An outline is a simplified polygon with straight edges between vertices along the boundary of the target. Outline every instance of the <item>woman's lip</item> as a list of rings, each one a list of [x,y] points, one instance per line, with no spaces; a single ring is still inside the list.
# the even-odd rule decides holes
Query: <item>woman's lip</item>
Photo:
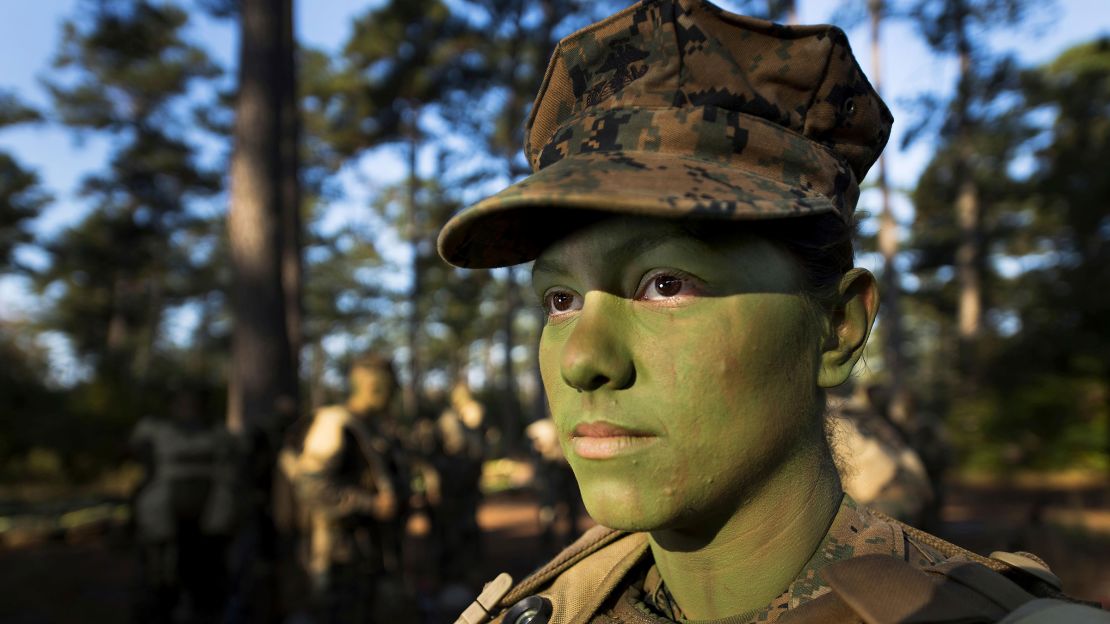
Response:
[[[575,454],[584,459],[608,459],[619,455],[637,450],[656,441],[656,436],[646,432],[632,430],[605,422],[581,423],[574,428],[570,438],[570,445]]]
[[[651,434],[622,427],[610,423],[600,422],[584,423],[578,424],[574,429],[571,435],[572,438],[600,438],[623,437],[650,437]]]

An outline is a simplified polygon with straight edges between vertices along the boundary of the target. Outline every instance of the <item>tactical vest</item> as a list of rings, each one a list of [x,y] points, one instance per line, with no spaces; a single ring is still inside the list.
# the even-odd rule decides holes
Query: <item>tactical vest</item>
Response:
[[[990,558],[981,557],[929,534],[900,523],[904,532],[950,557],[947,561],[922,569],[890,556],[868,555],[837,561],[821,570],[830,591],[780,615],[779,624],[816,624],[969,623],[1034,624],[1054,622],[1097,623],[1110,624],[1110,614],[1061,594],[1059,580],[1040,559],[1026,553],[993,553]],[[605,614],[600,610],[648,549],[647,535],[594,527],[550,562],[515,586],[507,573],[494,578],[454,624],[658,624],[661,620],[620,601]]]

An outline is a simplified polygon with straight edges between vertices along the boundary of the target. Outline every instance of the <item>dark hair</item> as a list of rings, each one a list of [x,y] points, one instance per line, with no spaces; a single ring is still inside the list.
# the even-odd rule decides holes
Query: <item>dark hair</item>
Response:
[[[780,246],[791,254],[799,264],[805,281],[805,293],[823,308],[828,308],[836,301],[842,277],[854,267],[853,237],[855,226],[846,222],[836,213],[822,213],[787,219],[777,219],[758,222],[752,229],[752,233]]]
[[[854,267],[853,237],[856,223],[848,223],[835,213],[821,213],[813,215],[753,222],[743,230],[753,236],[758,236],[785,250],[798,264],[804,281],[803,294],[810,303],[811,312],[816,316],[831,312],[839,297],[839,286],[844,275]],[[819,428],[825,441],[824,450],[826,460],[833,466],[843,465],[834,456],[836,432],[833,419],[826,418],[826,389],[817,387],[814,396],[815,413],[821,417],[814,419],[814,426]]]

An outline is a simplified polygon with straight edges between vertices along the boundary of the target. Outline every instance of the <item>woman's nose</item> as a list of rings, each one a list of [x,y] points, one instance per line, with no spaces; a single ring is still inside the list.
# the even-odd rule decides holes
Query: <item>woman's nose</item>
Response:
[[[630,387],[635,377],[635,369],[623,337],[625,333],[621,311],[626,301],[616,295],[599,291],[590,291],[585,296],[582,309],[570,336],[564,346],[561,368],[562,379],[570,386],[580,391],[593,391],[601,389],[619,390]]]

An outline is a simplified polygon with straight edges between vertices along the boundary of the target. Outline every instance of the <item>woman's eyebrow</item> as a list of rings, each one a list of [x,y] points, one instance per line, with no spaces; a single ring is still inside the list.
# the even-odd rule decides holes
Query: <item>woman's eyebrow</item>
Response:
[[[640,238],[634,238],[616,246],[607,252],[606,258],[614,260],[631,260],[665,244],[673,242],[688,243],[701,243],[685,232],[676,230],[668,230]]]
[[[604,255],[607,264],[618,263],[628,261],[646,253],[664,244],[675,241],[686,243],[701,243],[685,232],[668,230],[659,233],[642,237],[634,237],[605,251]],[[571,272],[566,265],[552,258],[538,258],[533,262],[532,275],[543,273],[561,275],[566,275]]]
[[[570,272],[565,265],[553,259],[537,258],[533,263],[531,273],[534,277],[538,273],[543,273],[559,275],[565,275]]]

